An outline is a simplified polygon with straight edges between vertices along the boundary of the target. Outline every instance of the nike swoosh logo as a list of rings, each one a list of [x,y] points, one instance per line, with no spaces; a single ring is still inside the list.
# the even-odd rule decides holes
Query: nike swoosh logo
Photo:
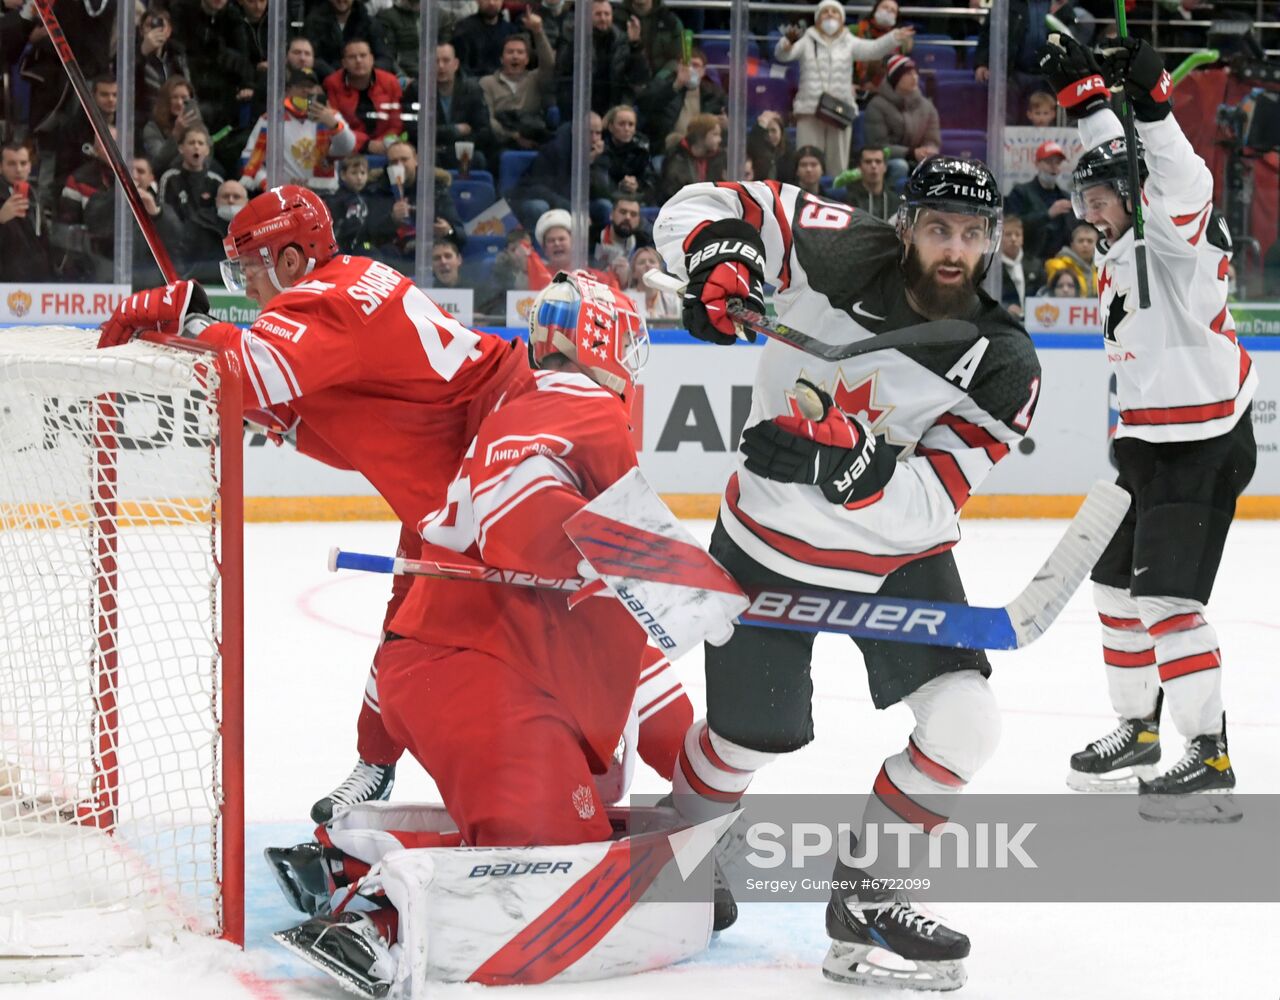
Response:
[[[1136,577],[1141,575],[1147,571],[1149,567],[1144,566],[1140,568],[1135,568],[1132,572],[1132,576]]]
[[[885,317],[876,315],[863,309],[861,300],[852,304],[851,309],[854,313],[877,321],[883,321]]]

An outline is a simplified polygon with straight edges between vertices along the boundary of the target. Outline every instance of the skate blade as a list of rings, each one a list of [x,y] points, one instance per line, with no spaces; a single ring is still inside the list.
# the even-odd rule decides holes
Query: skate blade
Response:
[[[1196,824],[1222,824],[1239,822],[1243,817],[1243,810],[1237,803],[1232,790],[1222,790],[1175,794],[1158,794],[1150,793],[1139,796],[1138,812],[1143,819],[1153,822],[1166,822]]]
[[[294,909],[311,916],[327,916],[331,909],[329,899],[316,896],[302,886],[289,866],[272,858],[271,854],[272,848],[267,848],[264,854],[277,884],[285,898]]]
[[[891,951],[873,946],[833,941],[823,962],[822,969],[824,976],[833,981],[853,985],[878,987],[884,989],[943,992],[960,989],[967,982],[967,973],[962,961],[911,961]]]
[[[1157,775],[1159,768],[1155,765],[1136,765],[1102,773],[1092,773],[1069,770],[1066,780],[1066,785],[1074,791],[1090,793],[1137,793],[1139,780],[1149,780]]]
[[[349,969],[333,962],[324,954],[316,951],[298,939],[297,933],[301,928],[295,927],[273,933],[272,937],[283,947],[305,962],[332,977],[337,984],[350,993],[368,1000],[380,1000],[388,994],[391,984],[379,981],[375,982],[353,975]]]

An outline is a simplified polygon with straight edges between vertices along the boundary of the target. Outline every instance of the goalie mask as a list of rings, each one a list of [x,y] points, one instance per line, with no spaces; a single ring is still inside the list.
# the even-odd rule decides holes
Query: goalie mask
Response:
[[[649,337],[645,320],[628,296],[596,280],[584,272],[558,272],[551,283],[540,291],[529,311],[529,351],[532,365],[539,369],[550,355],[563,355],[596,382],[629,402],[636,377],[648,359]]]
[[[232,292],[243,292],[247,286],[242,263],[253,258],[261,262],[277,291],[284,291],[274,270],[280,253],[290,245],[297,247],[307,262],[305,274],[325,263],[338,253],[330,213],[321,198],[310,189],[295,185],[285,185],[273,188],[253,198],[231,222],[223,244],[226,259],[221,263],[221,272],[225,287]]]
[[[987,222],[987,233],[981,260],[974,277],[975,282],[980,282],[1000,249],[1002,223],[1002,197],[996,179],[990,170],[982,161],[937,155],[922,161],[908,178],[896,220],[897,232],[903,243],[903,256],[905,260],[911,233],[922,210],[927,209],[944,213],[978,216]]]

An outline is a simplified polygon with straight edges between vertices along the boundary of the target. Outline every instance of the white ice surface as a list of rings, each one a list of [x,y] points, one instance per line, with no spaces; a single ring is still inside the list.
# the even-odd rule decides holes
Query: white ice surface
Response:
[[[247,531],[247,774],[249,938],[246,953],[208,941],[130,954],[56,985],[0,987],[0,998],[251,998],[279,1000],[344,996],[335,985],[277,948],[267,935],[298,920],[280,898],[261,859],[262,847],[306,838],[310,803],[346,774],[354,760],[354,723],[388,587],[386,578],[324,571],[328,547],[391,553],[397,532],[391,523],[249,525]],[[1274,1000],[1280,995],[1268,957],[1280,928],[1280,905],[1011,905],[957,904],[944,908],[947,917],[974,940],[964,1000],[1198,1000],[1209,997]],[[1098,625],[1085,587],[1046,636],[1023,652],[995,654],[993,683],[1004,712],[1004,735],[996,757],[970,785],[981,792],[1061,792],[1068,754],[1111,728],[1098,642]],[[1234,527],[1210,611],[1221,640],[1232,755],[1242,792],[1280,792],[1280,688],[1275,671],[1280,618],[1273,614],[1273,567],[1280,563],[1280,525],[1243,521]],[[602,983],[526,988],[519,996],[683,999],[813,997],[882,999],[893,994],[826,983],[817,968],[826,947],[821,904],[754,904],[699,959],[671,970]],[[899,750],[912,723],[906,709],[873,710],[856,650],[845,640],[822,636],[815,649],[816,742],[761,772],[752,791],[866,792],[884,756]],[[1003,604],[1026,581],[1060,534],[1063,522],[971,521],[957,554],[972,603]],[[436,799],[430,780],[407,758],[398,771],[396,798]],[[699,651],[678,664],[699,713],[704,699]],[[453,985],[432,995],[476,998],[485,988]],[[661,791],[660,778],[641,767],[636,791]],[[695,534],[706,540],[709,522],[690,522]]]

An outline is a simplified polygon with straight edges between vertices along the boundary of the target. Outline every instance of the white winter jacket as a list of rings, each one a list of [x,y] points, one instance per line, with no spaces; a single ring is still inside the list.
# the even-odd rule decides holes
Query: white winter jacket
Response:
[[[815,25],[808,28],[794,45],[783,36],[775,46],[774,59],[780,62],[800,61],[800,75],[798,91],[793,104],[794,114],[814,114],[821,95],[824,91],[853,105],[854,99],[853,68],[855,61],[870,61],[884,59],[899,48],[892,31],[873,41],[856,37],[844,28],[833,38],[826,35]]]

